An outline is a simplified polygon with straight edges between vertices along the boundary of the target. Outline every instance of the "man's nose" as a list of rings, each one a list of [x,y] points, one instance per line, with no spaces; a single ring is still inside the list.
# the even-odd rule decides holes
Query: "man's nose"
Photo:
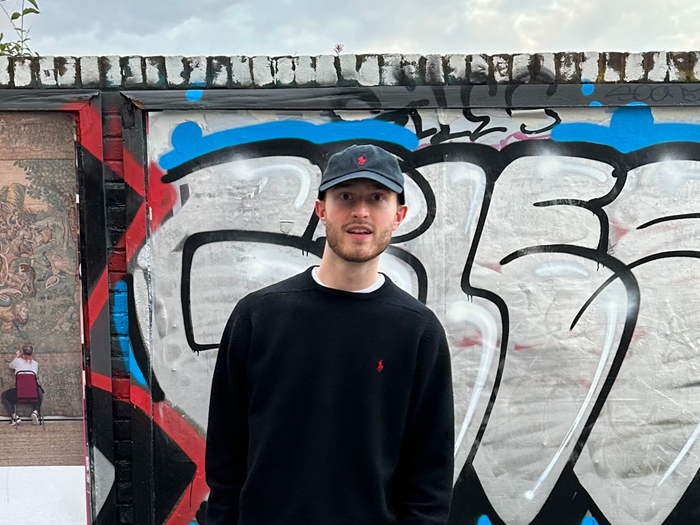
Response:
[[[359,199],[353,208],[352,213],[353,211],[353,216],[360,217],[367,217],[369,208],[367,204],[363,199]]]

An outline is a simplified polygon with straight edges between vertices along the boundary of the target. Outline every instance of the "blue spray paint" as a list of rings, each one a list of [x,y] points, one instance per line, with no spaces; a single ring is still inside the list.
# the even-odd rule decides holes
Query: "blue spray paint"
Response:
[[[593,94],[595,90],[595,86],[589,80],[584,80],[584,83],[581,88],[582,94],[585,96],[589,96]],[[588,106],[598,107],[603,105],[598,101],[591,101]]]
[[[609,145],[624,153],[626,153],[656,144],[681,141],[692,142],[700,142],[700,125],[692,124],[655,123],[651,108],[641,103],[634,103],[615,110],[609,126],[586,123],[575,123],[561,124],[552,129],[551,135],[553,140],[562,142],[581,141]]]
[[[115,285],[113,317],[115,324],[115,328],[117,332],[124,361],[128,364],[130,374],[135,380],[141,384],[146,385],[146,381],[137,363],[131,347],[128,335],[129,326],[128,323],[128,307],[127,284],[125,281],[121,281]]]
[[[488,517],[489,516],[483,515],[478,519],[477,525],[492,525],[492,523]]]
[[[192,102],[197,101],[201,98],[203,94],[203,90],[189,90],[186,92],[186,96],[187,100]]]
[[[112,317],[115,327],[116,333],[121,336],[128,336],[129,330],[129,326],[127,302],[127,288],[125,282],[122,281],[116,284],[114,295],[114,308],[112,312]]]
[[[163,155],[158,162],[163,169],[170,169],[204,154],[235,145],[278,139],[300,139],[319,144],[358,139],[391,142],[413,151],[418,145],[419,141],[415,133],[403,127],[393,123],[370,119],[359,121],[340,121],[318,125],[301,121],[282,121],[272,122],[221,131],[204,136],[200,127],[195,122],[186,122],[179,125],[174,129],[171,138],[173,150]]]
[[[586,517],[585,517],[581,523],[581,525],[599,525],[597,521],[594,517],[590,516]]]

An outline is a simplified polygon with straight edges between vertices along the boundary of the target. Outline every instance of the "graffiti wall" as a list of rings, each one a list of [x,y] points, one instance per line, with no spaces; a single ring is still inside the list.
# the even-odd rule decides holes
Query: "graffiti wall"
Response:
[[[85,492],[86,486],[81,339],[81,293],[78,269],[78,224],[76,168],[75,123],[71,115],[56,113],[0,113],[0,353],[3,358],[0,375],[0,389],[3,393],[3,409],[0,419],[0,489],[6,495],[3,501],[3,518],[14,523],[75,523],[86,520]],[[21,402],[19,373],[32,371],[43,394],[40,402]],[[27,508],[26,487],[32,487],[32,506]],[[34,409],[44,418],[44,424],[31,415]],[[21,419],[19,423],[9,424],[14,412]]]
[[[142,415],[154,423],[155,506],[157,523],[201,523],[207,493],[202,464],[209,390],[220,334],[235,303],[249,292],[295,274],[320,261],[325,231],[312,212],[321,171],[329,155],[353,143],[374,143],[399,156],[407,181],[408,215],[380,262],[380,270],[435,311],[447,330],[452,356],[455,397],[455,487],[451,524],[688,524],[700,517],[697,474],[700,470],[700,359],[700,118],[695,110],[637,105],[607,108],[593,106],[574,109],[519,110],[266,111],[169,111],[148,113],[148,163],[147,200],[151,210],[147,240],[134,255],[124,289],[130,288],[131,333],[132,380],[149,398]]]

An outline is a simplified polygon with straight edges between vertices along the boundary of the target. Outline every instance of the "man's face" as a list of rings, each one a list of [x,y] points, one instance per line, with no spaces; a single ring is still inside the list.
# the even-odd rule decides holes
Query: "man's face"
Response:
[[[372,260],[381,254],[389,244],[392,232],[399,226],[406,214],[407,206],[398,204],[397,194],[379,183],[366,179],[354,179],[327,189],[325,200],[316,202],[316,212],[326,228],[327,244],[337,256],[349,262],[363,263]]]

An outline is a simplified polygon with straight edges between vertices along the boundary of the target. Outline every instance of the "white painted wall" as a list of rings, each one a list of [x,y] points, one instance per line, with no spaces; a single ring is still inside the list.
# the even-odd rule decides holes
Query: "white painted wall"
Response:
[[[86,474],[84,466],[57,466],[53,467],[42,466],[38,467],[0,467],[0,522],[9,525],[78,525],[87,523],[86,490]]]

